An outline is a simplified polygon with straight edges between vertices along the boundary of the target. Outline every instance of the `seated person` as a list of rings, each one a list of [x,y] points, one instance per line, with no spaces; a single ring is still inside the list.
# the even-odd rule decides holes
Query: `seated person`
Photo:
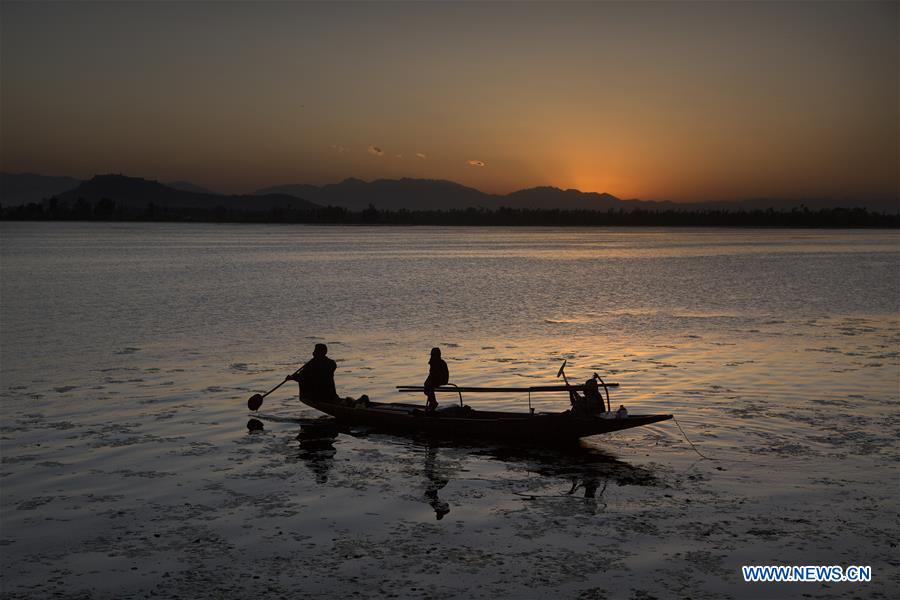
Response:
[[[591,378],[584,383],[584,395],[580,396],[574,391],[570,392],[570,397],[572,404],[572,412],[575,416],[584,417],[594,416],[606,411],[605,406],[602,396],[599,391],[599,387],[595,378]]]
[[[424,392],[427,397],[426,411],[434,411],[438,405],[435,395],[435,388],[448,384],[449,378],[449,372],[447,364],[441,357],[441,352],[439,348],[432,348],[429,363],[429,374],[424,383]]]

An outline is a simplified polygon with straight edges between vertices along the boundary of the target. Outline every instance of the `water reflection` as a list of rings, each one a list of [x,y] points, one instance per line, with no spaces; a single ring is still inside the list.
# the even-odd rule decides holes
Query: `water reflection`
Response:
[[[572,495],[582,487],[584,491],[584,498],[595,499],[598,486],[598,480],[592,477],[588,477],[582,480],[575,476],[572,480],[572,484],[570,489],[567,493],[568,495]],[[608,478],[605,477],[603,481],[603,487],[600,493],[601,498],[605,491],[608,483]]]
[[[426,480],[426,489],[424,495],[428,502],[435,512],[436,519],[441,520],[446,514],[450,512],[450,505],[446,501],[439,499],[438,492],[448,484],[449,480],[444,476],[445,470],[438,470],[437,465],[438,447],[430,444],[425,449],[424,475]]]
[[[302,460],[313,473],[316,483],[320,485],[327,483],[329,474],[333,467],[335,455],[337,451],[334,445],[341,430],[336,421],[329,418],[310,420],[301,424],[300,430],[296,438],[299,442],[299,452],[297,456]]]
[[[620,460],[613,455],[596,448],[582,445],[557,448],[538,448],[519,446],[506,446],[485,449],[478,454],[505,463],[511,468],[521,468],[549,479],[560,479],[571,483],[566,495],[573,495],[582,490],[585,498],[595,497],[602,481],[601,496],[610,479],[619,485],[653,486],[659,482],[653,472],[643,467],[635,466]]]
[[[514,493],[531,501],[546,498],[582,498],[580,504],[587,513],[595,514],[608,508],[604,496],[610,481],[620,485],[655,486],[659,481],[653,472],[645,468],[632,465],[596,448],[579,445],[574,447],[556,448],[503,447],[485,449],[480,455],[504,463],[508,469],[525,471],[540,476],[539,488]]]
[[[314,420],[300,419],[300,430],[296,438],[299,442],[300,450],[298,456],[314,474],[316,483],[322,485],[327,484],[329,474],[333,468],[337,451],[334,445],[341,432],[357,438],[368,438],[368,429],[348,429],[329,417]],[[439,459],[439,446],[430,442],[408,444],[408,448],[417,453],[423,452],[422,474],[424,479],[424,491],[421,495],[434,511],[436,520],[440,520],[450,512],[450,504],[439,497],[439,492],[450,482],[448,470],[441,465]]]
[[[451,512],[453,497],[447,498],[445,489],[458,473],[470,471],[464,463],[468,460],[486,459],[500,463],[507,472],[521,472],[524,476],[511,487],[509,477],[495,477],[494,485],[528,501],[544,498],[573,498],[581,501],[577,504],[589,513],[595,514],[606,509],[605,494],[610,482],[620,485],[655,486],[659,483],[656,475],[649,469],[629,464],[599,449],[584,445],[559,448],[539,448],[510,445],[475,445],[418,437],[407,438],[381,434],[372,434],[369,430],[341,427],[334,419],[325,417],[318,419],[303,419],[297,438],[299,445],[298,458],[303,461],[313,474],[317,484],[324,485],[335,467],[336,443],[341,433],[360,440],[364,439],[384,446],[385,455],[393,458],[378,466],[391,472],[394,459],[399,460],[418,483],[412,497],[420,499],[431,507],[438,521]],[[398,481],[403,479],[401,473],[392,473]],[[528,481],[525,490],[519,484]]]

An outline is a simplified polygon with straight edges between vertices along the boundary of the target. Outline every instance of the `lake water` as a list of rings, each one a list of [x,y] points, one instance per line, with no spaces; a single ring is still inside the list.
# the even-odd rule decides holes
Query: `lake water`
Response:
[[[0,550],[5,598],[298,597],[532,598],[896,597],[900,590],[900,235],[895,231],[425,228],[157,224],[1,223],[0,228]],[[394,392],[398,384],[421,384],[431,346],[441,346],[456,384],[501,385],[552,383],[564,358],[570,378],[583,381],[595,371],[621,385],[611,397],[634,413],[672,412],[705,459],[696,454],[673,421],[585,440],[570,449],[451,444],[297,422],[319,417],[287,386],[265,399],[263,432],[248,433],[247,397],[275,385],[307,358],[320,340],[338,362],[338,392],[383,401],[424,401]],[[744,584],[739,567],[751,564],[872,565],[871,583]],[[526,409],[527,396],[466,396],[475,408]],[[534,396],[537,410],[565,410],[566,396]]]

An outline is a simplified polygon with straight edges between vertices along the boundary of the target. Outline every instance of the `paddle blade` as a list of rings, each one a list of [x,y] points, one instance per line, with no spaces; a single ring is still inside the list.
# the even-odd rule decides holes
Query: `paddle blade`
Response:
[[[259,409],[263,402],[263,396],[260,394],[255,394],[249,398],[247,404],[249,410],[254,411]]]
[[[564,371],[564,369],[567,363],[567,359],[566,359],[561,366],[556,376],[557,378],[561,377]]]

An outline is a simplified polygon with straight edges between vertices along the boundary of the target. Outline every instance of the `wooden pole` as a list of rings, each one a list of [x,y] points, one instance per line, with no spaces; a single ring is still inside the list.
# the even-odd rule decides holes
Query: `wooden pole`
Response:
[[[433,388],[435,392],[455,393],[460,392],[485,393],[536,392],[559,392],[582,391],[586,388],[584,385],[546,385],[542,386],[520,387],[474,387],[470,386],[448,387],[441,387]],[[404,386],[396,386],[398,392],[424,392],[423,386],[406,385]],[[618,387],[619,383],[606,383],[606,387]]]

